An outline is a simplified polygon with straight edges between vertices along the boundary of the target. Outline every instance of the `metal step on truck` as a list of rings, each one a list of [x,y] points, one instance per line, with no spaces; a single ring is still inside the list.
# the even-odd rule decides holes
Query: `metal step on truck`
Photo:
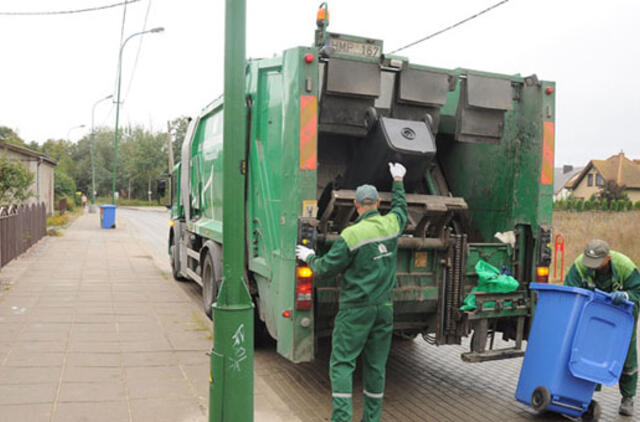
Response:
[[[242,171],[246,171],[246,233],[236,233],[246,239],[246,284],[256,304],[256,327],[275,339],[278,353],[295,363],[313,360],[321,337],[330,336],[338,306],[341,278],[315,279],[310,269],[295,259],[296,243],[313,247],[322,255],[356,216],[353,201],[357,185],[374,184],[381,193],[381,211],[389,210],[391,184],[387,167],[388,161],[400,162],[408,169],[405,181],[410,218],[399,243],[396,286],[394,290],[394,331],[407,339],[420,335],[434,345],[460,344],[462,338],[471,335],[470,350],[462,355],[464,361],[473,362],[521,356],[532,313],[532,297],[528,283],[547,280],[550,255],[555,106],[555,84],[533,76],[508,75],[457,68],[452,70],[415,64],[405,57],[385,54],[381,40],[327,32],[327,20],[319,18],[313,46],[290,48],[277,57],[246,62],[246,102],[247,152]],[[172,202],[168,249],[175,279],[190,279],[202,285],[204,309],[209,316],[222,280],[222,201],[223,98],[218,98],[191,121],[182,149],[182,161],[172,170]],[[478,282],[474,267],[480,259],[511,272],[521,287],[509,294],[478,293],[476,310],[460,312],[463,299]],[[512,347],[493,350],[493,337],[501,334]]]

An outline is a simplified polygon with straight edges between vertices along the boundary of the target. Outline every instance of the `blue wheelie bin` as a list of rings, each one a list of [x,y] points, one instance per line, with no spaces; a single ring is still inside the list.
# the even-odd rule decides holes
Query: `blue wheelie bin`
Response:
[[[551,411],[588,420],[597,420],[600,412],[599,407],[592,397],[597,384],[614,385],[621,374],[633,328],[633,303],[629,301],[619,305],[613,305],[610,294],[598,290],[592,291],[580,288],[536,283],[531,283],[530,288],[538,293],[537,304],[515,396],[517,400],[531,406],[538,412]]]
[[[100,205],[100,215],[101,227],[105,229],[115,228],[115,219],[116,205]]]

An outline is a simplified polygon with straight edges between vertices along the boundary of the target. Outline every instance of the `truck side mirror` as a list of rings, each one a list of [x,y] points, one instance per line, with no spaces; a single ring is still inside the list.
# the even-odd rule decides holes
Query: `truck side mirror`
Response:
[[[157,182],[157,188],[156,192],[159,199],[164,197],[166,193],[166,180],[164,179],[158,179]]]

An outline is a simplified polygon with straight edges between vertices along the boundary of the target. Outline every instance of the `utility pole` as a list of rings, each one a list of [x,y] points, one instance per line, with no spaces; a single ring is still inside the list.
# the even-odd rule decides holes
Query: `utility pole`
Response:
[[[246,63],[245,50],[246,0],[226,0],[225,13],[225,26],[223,164],[223,250],[224,274],[217,301],[213,306],[214,341],[211,356],[209,421],[214,422],[253,422],[253,363],[254,341],[254,309],[244,276],[245,220],[245,185],[247,169],[246,156],[246,132],[247,128],[245,94]]]
[[[171,122],[167,120],[168,140],[168,159],[169,171],[168,169],[169,174],[171,174],[174,166],[174,158],[172,136],[171,129]]]

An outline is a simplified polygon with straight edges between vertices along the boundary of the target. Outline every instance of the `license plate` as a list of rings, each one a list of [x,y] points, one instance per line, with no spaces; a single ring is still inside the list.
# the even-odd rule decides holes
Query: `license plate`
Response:
[[[331,45],[335,50],[335,52],[352,56],[369,57],[379,58],[381,55],[381,50],[380,46],[373,44],[332,38],[331,41]]]

